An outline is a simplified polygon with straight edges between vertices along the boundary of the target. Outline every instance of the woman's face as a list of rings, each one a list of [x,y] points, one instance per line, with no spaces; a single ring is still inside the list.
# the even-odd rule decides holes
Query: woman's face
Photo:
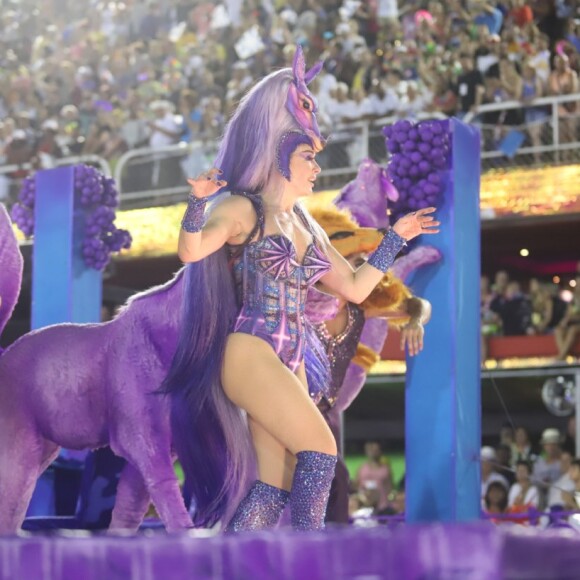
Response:
[[[530,474],[529,473],[528,468],[524,465],[518,465],[516,469],[516,481],[521,484],[521,483],[525,483],[529,481]]]
[[[495,486],[489,490],[489,499],[491,504],[498,504],[502,502],[505,498],[506,493],[499,486]]]
[[[527,432],[524,428],[520,428],[516,430],[515,435],[515,440],[516,444],[521,445],[526,445],[528,442],[528,437]]]
[[[290,184],[299,196],[308,195],[312,193],[317,175],[322,171],[315,158],[315,153],[313,149],[310,145],[302,144],[297,147],[290,159]]]
[[[365,445],[365,455],[369,458],[374,460],[378,460],[381,456],[381,448],[377,442],[367,442]]]

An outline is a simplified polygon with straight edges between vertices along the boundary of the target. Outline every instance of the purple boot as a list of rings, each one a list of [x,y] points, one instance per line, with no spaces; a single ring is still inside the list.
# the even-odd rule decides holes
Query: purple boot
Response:
[[[319,530],[324,528],[324,521],[331,485],[335,472],[337,456],[311,451],[301,451],[296,454],[297,462],[294,474],[290,498],[291,519],[292,527],[296,530]]]
[[[257,479],[253,484],[248,493],[240,503],[234,515],[227,526],[225,532],[235,532],[268,529],[275,527],[289,499],[290,495],[288,491],[272,486]]]

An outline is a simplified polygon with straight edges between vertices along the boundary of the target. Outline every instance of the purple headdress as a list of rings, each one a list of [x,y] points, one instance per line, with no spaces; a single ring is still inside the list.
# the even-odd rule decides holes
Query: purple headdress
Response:
[[[286,180],[290,181],[291,177],[290,164],[290,159],[292,154],[298,146],[303,144],[313,146],[312,141],[306,134],[296,131],[291,131],[284,134],[278,143],[276,159],[278,169]]]
[[[233,279],[229,266],[227,251],[224,247],[203,260],[186,266],[181,330],[175,357],[160,391],[171,395],[173,442],[191,489],[195,512],[193,518],[196,525],[211,526],[224,519],[244,489],[248,476],[247,470],[253,465],[249,434],[243,413],[225,397],[220,378],[225,344],[238,311]],[[246,94],[227,126],[214,165],[222,170],[221,178],[228,182],[228,189],[233,192],[259,193],[268,183],[277,164],[278,144],[284,135],[294,131],[307,135],[311,143],[323,143],[314,114],[296,106],[298,96],[313,100],[305,85],[316,75],[318,67],[304,74],[303,57],[296,57],[294,71],[284,69],[268,75]]]
[[[293,80],[290,86],[286,106],[289,111],[310,138],[316,151],[322,150],[327,141],[321,137],[315,115],[317,108],[317,104],[313,96],[306,86],[318,75],[322,68],[324,62],[320,61],[307,71],[302,47],[298,45],[294,56],[292,72],[293,76]]]

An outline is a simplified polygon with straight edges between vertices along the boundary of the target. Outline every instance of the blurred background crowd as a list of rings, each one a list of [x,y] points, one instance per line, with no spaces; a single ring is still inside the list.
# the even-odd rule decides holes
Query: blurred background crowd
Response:
[[[180,142],[215,142],[238,99],[256,79],[291,62],[296,42],[304,45],[309,63],[324,57],[326,66],[312,88],[319,99],[322,130],[346,123],[394,115],[411,117],[421,112],[463,116],[475,112],[481,104],[515,100],[525,104],[540,96],[578,93],[580,35],[575,0],[451,0],[444,2],[421,0],[243,0],[208,2],[203,0],[125,1],[69,0],[1,0],[0,75],[0,159],[5,166],[27,162],[50,164],[50,159],[74,155],[99,155],[112,165],[127,150],[142,147],[157,149]],[[529,139],[538,141],[540,128],[548,113],[539,106],[485,114],[478,120],[499,130],[526,122]],[[148,181],[166,186],[174,185],[184,176],[168,163],[149,168]],[[561,140],[576,130],[576,102],[562,104]],[[7,178],[20,177],[24,170],[14,170]]]

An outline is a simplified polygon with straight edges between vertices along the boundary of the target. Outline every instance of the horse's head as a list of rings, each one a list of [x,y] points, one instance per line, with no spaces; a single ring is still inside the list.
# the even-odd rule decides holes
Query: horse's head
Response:
[[[335,202],[340,208],[348,209],[361,226],[380,228],[388,226],[389,222],[387,214],[389,203],[398,201],[399,193],[390,181],[384,168],[369,158],[360,163],[356,178],[347,184],[341,191]]]
[[[316,77],[322,68],[323,63],[319,62],[313,66],[310,70],[306,71],[305,59],[301,46],[298,45],[295,53],[292,70],[294,78],[290,85],[286,103],[286,107],[298,124],[302,130],[311,140],[316,152],[324,148],[326,141],[322,136],[316,120],[316,113],[317,107],[315,99],[306,86]]]

